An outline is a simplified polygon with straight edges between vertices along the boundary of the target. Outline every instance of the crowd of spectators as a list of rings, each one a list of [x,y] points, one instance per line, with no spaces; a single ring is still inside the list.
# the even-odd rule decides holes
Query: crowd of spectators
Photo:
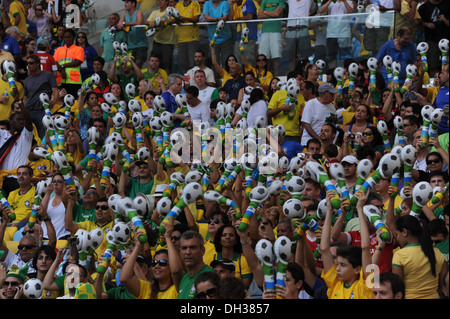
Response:
[[[264,0],[159,0],[147,19],[137,0],[125,0],[123,13],[111,13],[97,49],[89,43],[90,33],[81,27],[90,20],[86,10],[91,1],[54,1],[10,0],[2,2],[0,30],[0,93],[0,220],[0,299],[448,299],[449,209],[449,135],[448,0],[380,0],[373,3],[360,1]],[[78,26],[68,28],[69,4],[79,7]],[[369,16],[357,14],[371,8]]]

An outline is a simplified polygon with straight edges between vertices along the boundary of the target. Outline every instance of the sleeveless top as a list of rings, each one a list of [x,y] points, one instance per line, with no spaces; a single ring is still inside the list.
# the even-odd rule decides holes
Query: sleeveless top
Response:
[[[128,49],[133,49],[141,47],[148,47],[148,39],[146,35],[145,28],[141,27],[131,27],[128,33]],[[128,22],[132,22],[136,21],[136,17],[138,10],[136,10],[132,16],[131,19],[128,12],[126,12],[125,17],[125,21]]]

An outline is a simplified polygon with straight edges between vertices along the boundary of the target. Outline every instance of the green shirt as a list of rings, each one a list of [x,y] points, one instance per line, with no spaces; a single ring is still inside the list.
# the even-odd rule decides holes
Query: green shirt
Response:
[[[103,31],[100,38],[100,44],[103,49],[102,57],[105,59],[105,62],[113,62],[115,54],[115,49],[114,51],[113,43],[114,41],[118,41],[119,43],[126,42],[127,40],[127,36],[126,32],[122,31],[118,31],[114,32],[114,38],[112,38],[110,33],[108,30],[109,28]]]
[[[130,177],[129,184],[128,182],[127,188],[129,191],[129,196],[132,200],[136,197],[138,193],[142,193],[146,195],[152,194],[151,193],[151,189],[152,191],[154,181],[152,179],[151,181],[146,183],[142,183],[137,179]]]
[[[75,223],[82,222],[88,220],[94,222],[96,222],[96,212],[95,208],[90,209],[86,209],[81,205],[77,203],[75,203],[73,209],[73,220]]]
[[[114,287],[106,291],[107,296],[108,294],[108,299],[136,299],[131,292],[124,287],[122,286],[118,286],[120,287]]]
[[[440,252],[444,255],[447,266],[447,269],[449,269],[449,238],[446,239],[440,243],[435,244],[435,247],[439,249]]]
[[[283,8],[283,11],[286,7],[286,2],[283,0],[263,0],[260,7],[260,10],[264,10],[270,12],[274,12],[279,7]],[[269,32],[280,33],[281,31],[281,20],[277,21],[271,21],[263,22],[262,28],[261,31],[263,33],[271,33]]]
[[[182,279],[180,283],[180,285],[178,299],[195,299],[196,295],[196,291],[195,288],[194,283],[196,279],[201,273],[210,271],[214,271],[213,269],[206,265],[204,265],[203,268],[192,277],[190,277],[188,273],[185,274]]]

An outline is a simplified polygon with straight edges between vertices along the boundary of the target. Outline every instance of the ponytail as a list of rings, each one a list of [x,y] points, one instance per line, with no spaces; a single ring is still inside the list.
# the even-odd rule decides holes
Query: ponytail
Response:
[[[422,226],[418,219],[410,215],[405,215],[397,220],[396,225],[397,230],[402,231],[400,230],[406,229],[413,237],[417,238],[421,246],[422,250],[425,255],[429,260],[432,274],[436,277],[436,259],[433,246],[426,221],[422,219]]]

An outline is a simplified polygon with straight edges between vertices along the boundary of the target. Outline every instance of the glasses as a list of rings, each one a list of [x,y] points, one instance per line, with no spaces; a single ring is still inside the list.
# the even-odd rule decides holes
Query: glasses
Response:
[[[28,230],[24,230],[22,233],[23,237],[24,236],[28,233],[33,234],[34,233],[34,229],[30,229]]]
[[[168,266],[168,260],[162,259],[158,260],[152,260],[151,265],[151,267],[155,267],[157,265],[161,266],[159,267],[164,267]]]
[[[29,250],[36,247],[35,245],[27,245],[22,244],[18,245],[18,250],[23,250],[25,248],[27,250]]]
[[[78,39],[82,38],[85,39],[87,38],[84,36],[77,36]]]
[[[97,194],[97,192],[92,190],[91,191],[87,191],[86,194]]]
[[[34,61],[27,61],[27,65],[32,65],[37,63]]]
[[[20,283],[16,281],[6,281],[3,283],[3,287],[15,287],[19,286]]]
[[[35,11],[43,11],[43,9],[35,9]]]
[[[436,164],[440,163],[441,161],[441,160],[437,158],[435,159],[430,159],[426,161],[427,165]]]
[[[204,292],[198,292],[197,294],[197,298],[200,299],[206,299],[206,296],[211,297],[209,298],[215,297],[217,292],[216,288],[212,288],[208,289]]]
[[[209,220],[209,224],[211,224],[213,222],[216,224],[218,224],[222,222],[217,218],[212,218]]]
[[[104,211],[109,209],[109,206],[105,205],[98,205],[94,208],[96,208],[96,210],[102,210]]]
[[[172,236],[171,239],[172,241],[176,240],[180,240],[181,239],[181,235],[175,235],[177,236]]]
[[[371,132],[364,132],[363,131],[362,136],[371,136],[374,134]]]
[[[256,61],[261,62],[265,62],[268,60],[264,59],[259,59]]]

